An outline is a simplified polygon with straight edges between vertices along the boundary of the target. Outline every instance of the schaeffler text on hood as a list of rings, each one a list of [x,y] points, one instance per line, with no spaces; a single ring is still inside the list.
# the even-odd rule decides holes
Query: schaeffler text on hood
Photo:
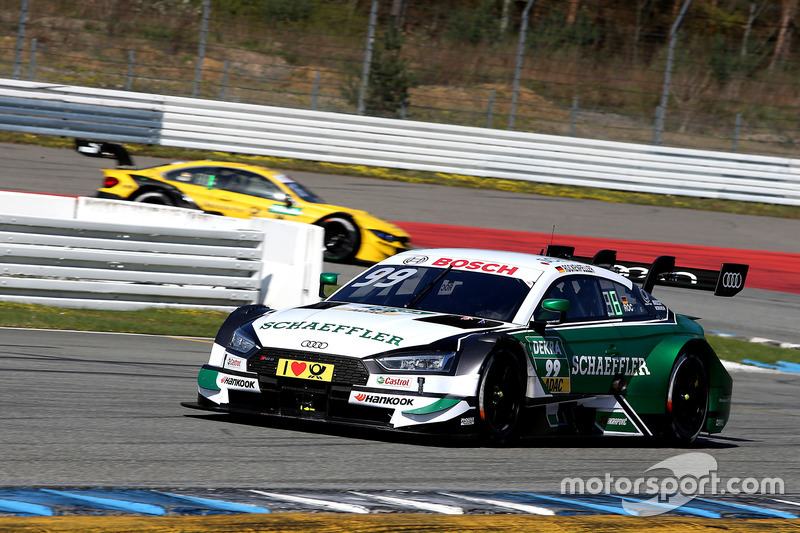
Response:
[[[253,326],[263,346],[292,349],[315,349],[322,352],[364,357],[388,351],[428,344],[448,335],[457,333],[458,329],[451,326],[420,321],[419,318],[438,315],[431,312],[399,308],[354,304],[349,304],[322,310],[316,309],[298,308],[272,313],[254,322]]]

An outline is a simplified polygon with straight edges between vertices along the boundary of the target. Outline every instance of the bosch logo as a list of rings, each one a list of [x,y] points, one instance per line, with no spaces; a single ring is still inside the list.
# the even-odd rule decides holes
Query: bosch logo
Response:
[[[737,289],[741,287],[743,281],[741,273],[735,272],[726,272],[723,274],[722,285],[724,288]]]
[[[306,340],[301,343],[301,347],[315,349],[321,349],[319,350],[325,349],[329,346],[327,342],[316,341]]]
[[[410,264],[420,264],[424,263],[428,261],[428,256],[414,256],[408,258],[403,261],[403,264],[409,265]]]

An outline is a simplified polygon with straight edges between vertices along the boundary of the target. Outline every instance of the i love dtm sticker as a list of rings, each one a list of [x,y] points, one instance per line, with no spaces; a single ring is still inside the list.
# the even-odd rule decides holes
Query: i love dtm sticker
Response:
[[[287,359],[279,359],[276,375],[278,376],[329,382],[332,380],[334,365],[328,364]]]

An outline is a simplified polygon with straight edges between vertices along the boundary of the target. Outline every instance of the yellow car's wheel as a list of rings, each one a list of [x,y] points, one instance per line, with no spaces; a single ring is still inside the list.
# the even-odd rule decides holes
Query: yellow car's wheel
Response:
[[[133,200],[137,202],[161,205],[173,206],[174,203],[168,195],[159,191],[147,191],[136,196]]]
[[[323,255],[325,260],[330,261],[339,262],[351,260],[356,254],[360,246],[360,233],[358,228],[351,219],[341,216],[335,216],[323,219],[320,223],[324,230],[324,240],[325,250]]]

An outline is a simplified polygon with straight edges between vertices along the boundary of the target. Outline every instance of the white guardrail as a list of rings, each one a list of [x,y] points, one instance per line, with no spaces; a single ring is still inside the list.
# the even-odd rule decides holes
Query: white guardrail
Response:
[[[75,198],[0,191],[0,300],[65,307],[126,310],[153,307],[189,308],[227,311],[244,304],[262,303],[275,308],[317,302],[322,265],[323,229],[313,225],[259,218],[246,220],[210,215],[179,208],[83,197]]]
[[[610,189],[791,205],[800,205],[800,180],[797,159],[674,148],[391,119],[81,87],[0,79],[0,129],[67,136],[89,136],[97,140],[156,143],[161,145],[359,165],[417,170]]]

